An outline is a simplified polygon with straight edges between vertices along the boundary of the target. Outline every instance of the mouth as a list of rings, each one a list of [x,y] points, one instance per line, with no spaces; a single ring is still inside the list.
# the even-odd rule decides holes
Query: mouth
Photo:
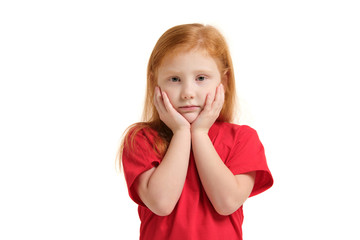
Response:
[[[192,105],[185,105],[187,106],[183,106],[179,107],[180,111],[183,112],[191,112],[196,111],[200,109],[200,106]]]

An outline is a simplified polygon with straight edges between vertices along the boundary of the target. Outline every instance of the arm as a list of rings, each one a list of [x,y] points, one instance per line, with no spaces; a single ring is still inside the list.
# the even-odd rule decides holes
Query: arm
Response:
[[[249,196],[253,187],[255,179],[255,172],[251,172],[247,174],[234,175],[223,162],[217,153],[212,143],[207,134],[200,132],[192,132],[192,143],[195,160],[198,172],[203,186],[211,202],[218,213],[222,215],[229,215],[236,211],[245,201]]]
[[[190,131],[184,131],[180,132],[176,132],[173,136],[167,151],[164,157],[158,167],[150,169],[139,176],[138,183],[138,192],[139,196],[146,206],[153,212],[158,215],[163,216],[169,215],[173,210],[181,194],[186,176],[188,167],[190,150]],[[184,149],[180,151],[179,149]]]
[[[191,127],[191,134],[193,151],[196,165],[202,184],[212,204],[217,212],[222,215],[227,215],[231,214],[239,208],[249,196],[253,188],[255,177],[255,172],[247,173],[249,174],[234,175],[223,162],[217,153],[208,135],[208,131],[219,115],[224,101],[224,90],[221,84],[216,91],[216,95],[214,98],[211,93],[207,96],[205,107]]]
[[[173,132],[173,136],[165,155],[158,167],[150,169],[139,176],[137,184],[137,191],[139,196],[145,205],[154,213],[161,216],[169,215],[173,210],[177,203],[180,197],[185,181],[188,167],[191,144],[190,125],[172,106],[165,93],[161,93],[158,87],[155,92],[155,97],[154,102],[161,119]]]

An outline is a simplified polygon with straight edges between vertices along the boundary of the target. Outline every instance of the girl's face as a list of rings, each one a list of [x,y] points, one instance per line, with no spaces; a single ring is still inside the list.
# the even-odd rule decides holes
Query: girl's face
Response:
[[[191,124],[198,116],[204,107],[206,96],[210,93],[212,93],[214,97],[217,86],[221,83],[222,75],[214,58],[213,58],[205,52],[200,50],[191,50],[187,52],[181,52],[175,55],[165,56],[162,63],[158,69],[157,79],[157,83],[161,90],[166,92],[174,108]]]

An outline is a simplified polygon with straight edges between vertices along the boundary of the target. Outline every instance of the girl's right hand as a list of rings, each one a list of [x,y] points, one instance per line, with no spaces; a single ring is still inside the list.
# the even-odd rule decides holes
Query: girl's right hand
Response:
[[[174,108],[171,103],[165,92],[161,91],[159,87],[155,88],[154,100],[154,104],[159,114],[160,118],[172,131],[174,133],[179,130],[186,130],[190,131],[190,123],[178,112]]]

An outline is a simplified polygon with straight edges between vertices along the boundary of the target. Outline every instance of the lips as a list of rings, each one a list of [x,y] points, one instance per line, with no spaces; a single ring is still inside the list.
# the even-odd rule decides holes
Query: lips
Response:
[[[197,111],[200,107],[201,106],[191,105],[185,105],[187,106],[183,106],[179,107],[179,108],[181,112],[188,112]]]

